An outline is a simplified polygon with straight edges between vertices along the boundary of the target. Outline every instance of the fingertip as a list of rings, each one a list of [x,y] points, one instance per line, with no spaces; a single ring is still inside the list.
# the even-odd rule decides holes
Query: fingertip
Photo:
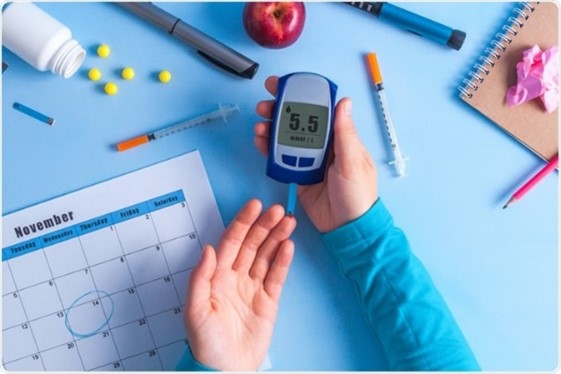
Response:
[[[237,222],[243,225],[244,227],[252,225],[258,218],[262,210],[262,202],[258,199],[254,198],[246,202],[245,205],[241,208],[227,230],[230,230],[232,225]],[[243,238],[247,233],[248,232],[243,232]],[[236,235],[241,235],[239,231]],[[242,238],[238,240],[243,240]],[[241,230],[245,231],[246,229]]]
[[[201,258],[197,266],[193,272],[191,278],[194,279],[201,277],[204,279],[210,279],[214,271],[215,266],[216,262],[216,254],[214,248],[210,244],[205,244],[202,251]]]
[[[269,144],[269,134],[270,124],[267,122],[258,122],[254,127],[254,144],[260,153],[266,156],[268,154]]]
[[[209,244],[206,244],[203,249],[203,258],[208,259],[212,259],[216,254],[215,250],[213,246]]]
[[[203,254],[206,255],[210,254],[215,251],[214,250],[213,246],[209,244],[205,244],[203,248]]]
[[[352,108],[353,104],[351,99],[348,97],[344,97],[338,102],[337,107],[337,113],[338,115],[342,115],[347,117],[351,117],[352,115]]]
[[[297,221],[295,215],[290,212],[286,212],[284,219],[288,221],[290,224],[290,226],[294,226],[294,228],[297,224]],[[284,212],[284,208],[283,206],[283,210]]]
[[[353,104],[351,99],[347,97],[340,99],[337,105],[336,109],[334,125],[334,132],[338,133],[350,131],[351,133],[355,131],[355,126],[352,117],[352,108]],[[341,140],[348,140],[346,139],[338,139]]]
[[[272,116],[274,104],[274,100],[265,100],[258,102],[255,109],[256,113],[260,116],[265,118],[270,119]]]
[[[286,214],[284,208],[282,210],[283,216],[278,225],[279,231],[279,239],[284,240],[289,239],[296,229],[297,223],[296,219],[294,215]]]
[[[279,76],[269,76],[265,81],[265,88],[274,96],[276,96],[277,92]]]
[[[258,211],[260,212],[262,210],[263,206],[262,202],[259,199],[255,198],[250,200],[249,200],[246,205],[245,208],[252,211]]]
[[[268,137],[270,128],[270,126],[269,122],[259,122],[255,124],[254,129],[254,135],[261,137]]]
[[[291,215],[287,217],[290,219],[290,220],[293,226],[293,231],[295,230],[298,224],[298,222],[295,216],[293,215]]]
[[[254,144],[258,150],[262,155],[267,156],[268,152],[268,140],[260,137],[255,137],[254,140]]]
[[[285,208],[280,204],[274,204],[269,208],[271,211],[275,216],[284,217],[285,215]]]

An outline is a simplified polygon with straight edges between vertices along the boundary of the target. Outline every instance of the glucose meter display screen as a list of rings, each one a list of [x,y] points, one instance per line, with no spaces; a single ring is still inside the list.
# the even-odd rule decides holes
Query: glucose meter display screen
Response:
[[[285,102],[282,107],[281,114],[278,126],[278,143],[283,145],[302,148],[309,148],[320,149],[324,147],[325,140],[327,132],[328,108],[320,105],[289,102]]]

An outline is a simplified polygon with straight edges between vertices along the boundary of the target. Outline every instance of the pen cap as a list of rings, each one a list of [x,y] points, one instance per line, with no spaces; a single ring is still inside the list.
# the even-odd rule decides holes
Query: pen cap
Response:
[[[213,38],[184,22],[179,21],[174,28],[172,34],[180,40],[197,48],[199,54],[216,65],[229,72],[247,79],[251,79],[257,72],[259,65],[245,56],[230,48]]]
[[[446,44],[456,50],[459,50],[462,46],[464,42],[466,37],[466,33],[460,30],[458,30],[454,29],[451,34]]]
[[[374,84],[379,85],[383,83],[382,75],[381,74],[378,63],[377,57],[375,53],[368,53],[367,56],[367,60],[369,68],[371,75],[371,79],[373,80]]]
[[[3,45],[35,68],[41,71],[48,70],[67,79],[76,72],[84,60],[86,53],[77,41],[72,38],[72,33],[68,28],[35,5],[28,2],[6,4],[2,13],[2,25]]]
[[[185,43],[197,49],[199,54],[214,64],[229,72],[242,77],[250,79],[256,74],[259,64],[244,56],[209,36],[162,9],[151,3],[147,2],[121,2],[116,4],[128,10],[143,19],[164,30]]]

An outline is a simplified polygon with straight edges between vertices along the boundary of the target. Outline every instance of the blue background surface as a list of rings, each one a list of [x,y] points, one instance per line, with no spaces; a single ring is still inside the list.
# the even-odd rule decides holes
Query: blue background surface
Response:
[[[287,187],[265,177],[265,159],[253,146],[253,125],[259,119],[254,110],[257,101],[270,97],[262,85],[267,76],[307,70],[325,75],[339,85],[339,97],[348,96],[354,100],[354,117],[360,136],[378,165],[380,194],[450,306],[484,370],[554,370],[558,364],[558,174],[552,174],[516,205],[502,211],[503,203],[526,178],[542,166],[543,162],[457,98],[457,87],[513,9],[513,3],[400,3],[405,8],[468,33],[461,51],[455,51],[399,29],[348,6],[335,3],[308,3],[305,30],[297,43],[287,49],[271,50],[259,46],[246,35],[242,23],[243,3],[157,3],[166,10],[260,63],[260,69],[253,81],[234,77],[205,62],[190,48],[111,3],[43,3],[39,6],[68,26],[89,53],[80,71],[69,80],[37,71],[4,48],[2,58],[11,65],[2,77],[2,214],[6,214],[199,148],[225,223],[229,223],[243,203],[254,196],[268,204],[285,202]],[[296,256],[282,298],[278,322],[269,353],[275,370],[382,370],[387,368],[378,342],[371,332],[355,292],[321,244],[318,234],[297,206]],[[396,178],[387,163],[389,156],[364,58],[367,52],[377,52],[385,82],[387,96],[403,153],[409,157],[407,178]],[[214,122],[121,154],[115,151],[115,143],[215,109],[218,103],[238,103],[242,111],[226,123]],[[16,100],[57,119],[52,128],[11,108]],[[89,81],[85,73],[94,66],[103,71],[102,82],[116,81],[120,92],[114,97],[103,94],[102,83]],[[108,43],[113,51],[108,59],[98,58],[94,49],[101,43]],[[125,65],[136,69],[136,79],[124,82],[118,74]],[[160,69],[169,69],[174,77],[169,84],[160,84],[155,76]]]

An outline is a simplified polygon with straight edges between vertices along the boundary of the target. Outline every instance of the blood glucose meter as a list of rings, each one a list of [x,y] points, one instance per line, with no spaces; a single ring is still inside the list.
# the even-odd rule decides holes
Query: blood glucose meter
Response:
[[[269,154],[267,164],[267,175],[280,182],[307,185],[319,183],[324,179],[325,169],[333,134],[333,123],[337,86],[328,79],[315,73],[300,72],[290,74],[279,78],[278,89],[270,130],[269,145]]]

